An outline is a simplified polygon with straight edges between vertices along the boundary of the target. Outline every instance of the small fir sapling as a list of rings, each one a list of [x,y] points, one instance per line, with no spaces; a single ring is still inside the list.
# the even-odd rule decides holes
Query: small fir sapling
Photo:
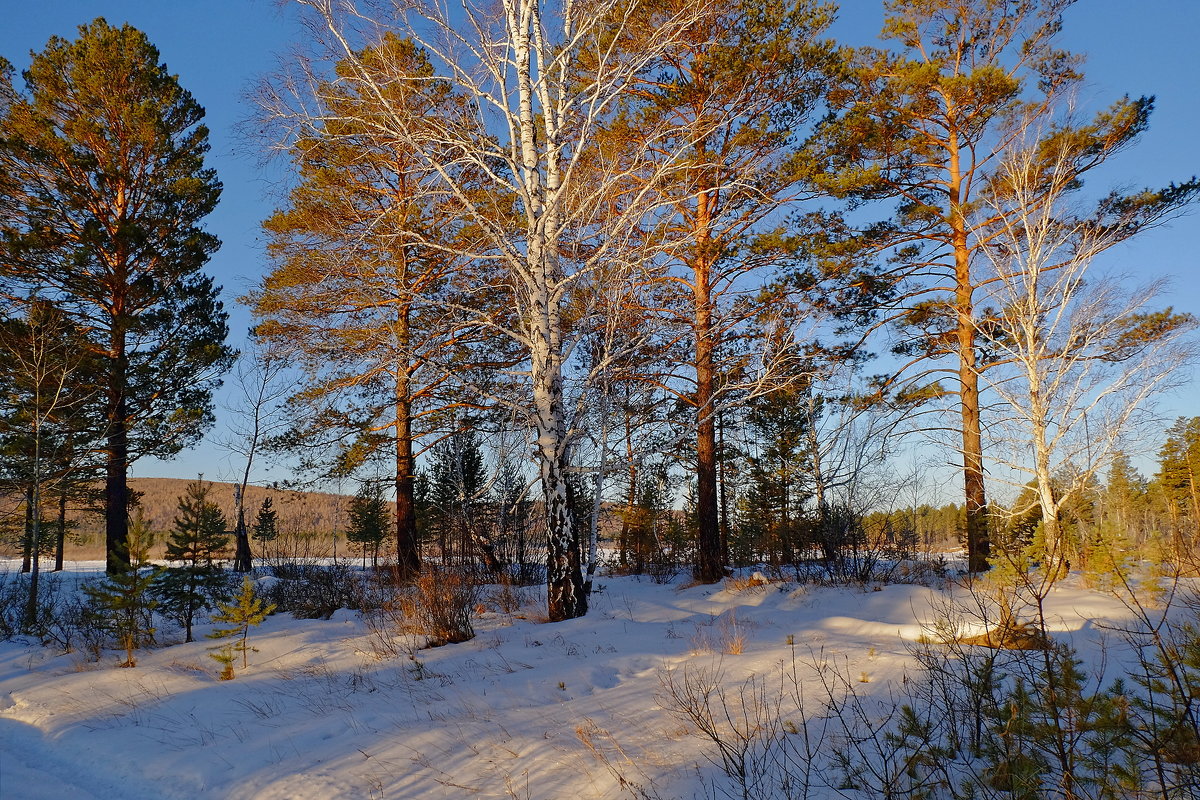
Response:
[[[249,629],[262,623],[277,607],[272,603],[265,603],[257,597],[250,577],[246,576],[243,580],[241,591],[234,597],[231,603],[218,603],[218,613],[213,616],[213,621],[219,623],[227,623],[228,627],[218,628],[209,633],[208,637],[214,639],[234,638],[233,642],[221,646],[209,656],[224,666],[220,676],[224,681],[234,678],[233,667],[236,652],[241,652],[244,670],[248,665],[248,652],[256,649],[248,645],[248,635]]]
[[[156,630],[153,624],[153,613],[159,602],[152,596],[151,589],[162,573],[161,567],[143,571],[135,569],[111,575],[101,582],[82,587],[102,616],[104,628],[116,638],[120,646],[125,649],[127,658],[121,667],[136,667],[134,651],[144,644],[152,641]]]

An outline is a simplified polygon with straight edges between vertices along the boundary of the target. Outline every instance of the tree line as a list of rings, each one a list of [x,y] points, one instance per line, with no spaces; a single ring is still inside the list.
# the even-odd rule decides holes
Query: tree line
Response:
[[[281,361],[291,368],[270,436],[253,401],[247,465],[261,446],[289,452],[312,474],[361,479],[360,522],[377,538],[380,499],[395,496],[391,533],[397,573],[411,578],[429,549],[430,472],[454,462],[440,509],[488,496],[498,519],[518,508],[536,515],[552,621],[585,614],[602,519],[614,504],[624,508],[613,534],[623,563],[685,551],[699,581],[717,582],[730,560],[837,560],[888,491],[883,465],[900,430],[946,431],[963,479],[962,531],[972,572],[1005,556],[1019,509],[988,502],[989,479],[1038,509],[1040,562],[1063,569],[1075,551],[1064,519],[1123,447],[1144,404],[1188,359],[1193,316],[1154,306],[1157,285],[1134,289],[1091,268],[1098,255],[1175,215],[1196,197],[1200,182],[1104,194],[1086,183],[1094,170],[1128,149],[1148,125],[1154,99],[1124,97],[1088,116],[1077,107],[1083,61],[1056,41],[1070,0],[887,2],[883,47],[848,48],[828,36],[835,8],[807,0],[710,4],[608,0],[566,4],[513,0],[493,12],[296,0],[311,41],[257,90],[260,128],[295,170],[292,188],[265,225],[268,270],[248,295],[263,381]],[[143,454],[169,455],[194,442],[211,422],[211,393],[233,358],[216,286],[200,271],[218,243],[198,226],[219,196],[199,107],[168,73],[142,33],[96,20],[37,54],[18,91],[7,68],[0,83],[0,260],[8,351],[48,351],[42,368],[10,358],[5,371],[5,466],[37,529],[43,494],[68,497],[67,476],[103,483],[110,572],[127,570],[128,465]],[[440,521],[435,546],[503,566],[487,530]],[[463,463],[472,434],[488,441],[477,470]],[[867,375],[870,349],[889,349],[883,375]],[[247,524],[239,507],[239,566],[248,568]]]

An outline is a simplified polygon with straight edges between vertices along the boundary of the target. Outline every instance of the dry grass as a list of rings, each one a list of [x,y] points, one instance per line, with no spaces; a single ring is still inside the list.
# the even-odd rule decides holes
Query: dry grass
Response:
[[[1027,623],[1021,623],[1015,625],[998,627],[978,635],[960,638],[960,643],[968,645],[981,646],[993,649],[1020,650],[1025,651],[1047,649],[1050,644],[1045,634],[1035,626]]]
[[[743,653],[748,638],[746,623],[739,621],[735,609],[731,609],[705,623],[698,624],[691,640],[691,647],[698,652],[708,652],[729,655],[738,655]]]

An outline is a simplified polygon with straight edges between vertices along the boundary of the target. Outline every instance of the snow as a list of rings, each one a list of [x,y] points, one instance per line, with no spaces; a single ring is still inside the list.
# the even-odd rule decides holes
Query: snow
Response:
[[[220,681],[204,626],[197,628],[197,642],[141,650],[136,669],[117,669],[121,653],[107,652],[100,663],[21,641],[0,643],[0,796],[8,800],[67,798],[290,800],[308,798],[616,798],[626,796],[617,775],[651,788],[662,797],[700,797],[715,771],[704,742],[660,705],[664,676],[708,670],[733,689],[751,675],[778,676],[781,665],[798,664],[805,687],[827,668],[855,678],[860,696],[886,698],[915,664],[910,648],[962,589],[901,585],[836,588],[772,584],[742,587],[661,585],[634,577],[604,577],[585,618],[552,624],[540,622],[545,594],[526,588],[527,603],[513,614],[487,610],[476,622],[477,637],[469,642],[386,657],[359,615],[343,610],[328,620],[297,620],[279,613],[251,632],[250,666],[231,681]],[[1052,593],[1047,603],[1053,634],[1075,645],[1088,665],[1102,663],[1106,629],[1129,622],[1130,614],[1116,599],[1084,588],[1074,578]],[[98,564],[77,564],[75,572],[97,571]]]

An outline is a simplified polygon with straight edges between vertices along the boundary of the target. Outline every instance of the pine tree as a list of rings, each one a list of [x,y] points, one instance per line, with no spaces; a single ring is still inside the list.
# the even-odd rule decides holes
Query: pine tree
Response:
[[[1157,479],[1168,500],[1167,509],[1172,527],[1175,533],[1175,546],[1177,557],[1193,552],[1197,545],[1197,531],[1200,526],[1200,417],[1179,417],[1167,432],[1167,437],[1159,453],[1159,468]]]
[[[534,533],[535,517],[533,511],[533,503],[528,496],[528,482],[521,473],[519,466],[510,458],[502,458],[490,495],[490,501],[496,508],[494,535],[492,539],[497,560],[514,566],[513,575],[518,583],[526,584],[533,582],[533,551],[536,540]]]
[[[235,641],[222,647],[211,657],[223,665],[221,679],[230,679],[234,677],[232,665],[234,660],[234,653],[240,652],[242,656],[242,669],[248,666],[248,652],[256,649],[248,645],[248,633],[250,628],[259,626],[277,607],[272,603],[265,603],[256,596],[253,583],[249,576],[244,576],[240,592],[228,603],[218,603],[218,613],[213,616],[213,622],[226,623],[228,627],[218,628],[209,633],[208,638],[217,639],[235,637]]]
[[[0,102],[0,176],[8,191],[0,221],[0,277],[10,292],[37,289],[54,298],[54,303],[87,332],[87,349],[101,365],[105,467],[106,555],[109,574],[128,569],[127,531],[130,494],[126,480],[130,463],[145,455],[168,457],[197,441],[212,422],[212,392],[234,355],[225,345],[227,317],[211,279],[200,271],[220,243],[198,225],[215,207],[221,187],[213,170],[203,166],[208,144],[202,109],[159,60],[159,53],[141,32],[127,25],[116,29],[100,18],[80,27],[76,41],[52,38],[23,74],[26,92],[8,91]]]
[[[500,567],[494,552],[494,542],[483,533],[477,516],[486,475],[478,435],[472,428],[453,432],[434,447],[429,472],[429,498],[428,522],[437,539],[444,565],[453,559],[455,553],[464,560],[473,549],[477,550],[490,570],[497,571]]]
[[[803,504],[807,497],[805,476],[807,436],[811,423],[808,400],[811,390],[806,382],[802,381],[791,386],[763,394],[751,401],[747,420],[750,428],[756,435],[757,451],[750,459],[750,475],[760,504],[759,508],[769,532],[769,541],[763,543],[773,563],[791,564],[795,562],[798,542],[797,537]],[[832,560],[831,542],[822,540],[826,546],[826,557]]]
[[[668,471],[665,465],[654,465],[645,469],[636,504],[632,509],[626,511],[628,527],[627,531],[628,543],[632,558],[634,572],[641,574],[650,565],[661,563],[665,559],[661,533],[670,516],[670,491],[668,483]]]
[[[440,124],[461,114],[462,100],[445,80],[436,78],[426,52],[414,42],[389,32],[375,45],[336,65],[337,80],[317,90],[326,112],[291,143],[299,179],[286,204],[264,223],[273,270],[249,299],[260,321],[256,334],[288,351],[303,370],[303,385],[295,398],[314,413],[296,429],[298,437],[325,441],[331,429],[345,430],[336,468],[344,475],[371,459],[394,458],[395,532],[398,571],[407,578],[419,570],[414,499],[414,446],[431,409],[444,402],[442,364],[453,359],[456,373],[466,375],[469,349],[479,330],[458,324],[446,304],[460,282],[454,275],[469,265],[472,285],[482,285],[486,262],[461,259],[455,239],[461,228],[437,184],[435,163],[446,153],[400,143],[379,121],[385,113],[400,111],[410,123],[429,118]],[[473,307],[487,300],[474,294],[465,301]]]
[[[997,327],[992,313],[1004,300],[986,297],[995,274],[988,255],[1012,249],[996,232],[1055,205],[1057,194],[1076,192],[1093,170],[1128,148],[1147,127],[1154,99],[1125,97],[1087,119],[1079,114],[1074,101],[1085,78],[1079,70],[1082,59],[1058,46],[1063,13],[1073,0],[926,0],[885,2],[884,48],[863,48],[847,64],[844,83],[829,95],[834,112],[823,132],[824,153],[810,162],[815,182],[838,196],[862,200],[896,198],[894,219],[838,243],[833,255],[860,246],[884,256],[876,281],[894,287],[893,306],[903,334],[894,351],[905,360],[894,380],[903,387],[898,396],[914,404],[948,397],[956,406],[965,500],[969,570],[987,570],[990,550],[985,480],[982,378],[989,369],[1005,367],[1007,357],[995,357],[987,333]],[[1200,183],[1194,179],[1181,184],[1103,197],[1077,220],[1063,215],[1056,224],[1059,231],[1104,232],[1104,249],[1157,224],[1200,193]],[[1016,156],[1033,158],[1033,186],[1025,201],[1016,204],[1003,176]]]
[[[797,131],[807,127],[829,82],[822,70],[831,57],[832,43],[822,38],[832,19],[831,7],[808,0],[736,0],[726,3],[695,3],[690,0],[669,0],[619,7],[618,42],[629,49],[646,49],[664,15],[695,9],[700,11],[681,37],[665,46],[662,56],[640,75],[626,102],[629,107],[609,133],[627,149],[632,141],[672,168],[657,190],[670,211],[662,223],[675,243],[669,251],[675,260],[662,313],[673,327],[670,337],[688,341],[687,388],[677,396],[694,411],[697,501],[697,579],[710,584],[722,579],[724,560],[720,523],[718,419],[721,410],[737,402],[726,378],[740,367],[760,359],[769,373],[780,363],[766,347],[752,359],[732,343],[784,307],[777,292],[757,292],[791,256],[790,248],[778,237],[766,236],[764,221],[812,195],[799,185],[803,174],[792,167],[798,148]]]
[[[185,628],[185,642],[193,641],[192,628],[197,614],[213,607],[225,594],[227,583],[224,572],[215,561],[228,541],[227,523],[218,505],[209,499],[210,486],[200,479],[188,485],[186,495],[180,498],[178,504],[179,513],[166,546],[166,557],[175,564],[167,568],[155,585],[155,592],[161,602],[161,612]]]

